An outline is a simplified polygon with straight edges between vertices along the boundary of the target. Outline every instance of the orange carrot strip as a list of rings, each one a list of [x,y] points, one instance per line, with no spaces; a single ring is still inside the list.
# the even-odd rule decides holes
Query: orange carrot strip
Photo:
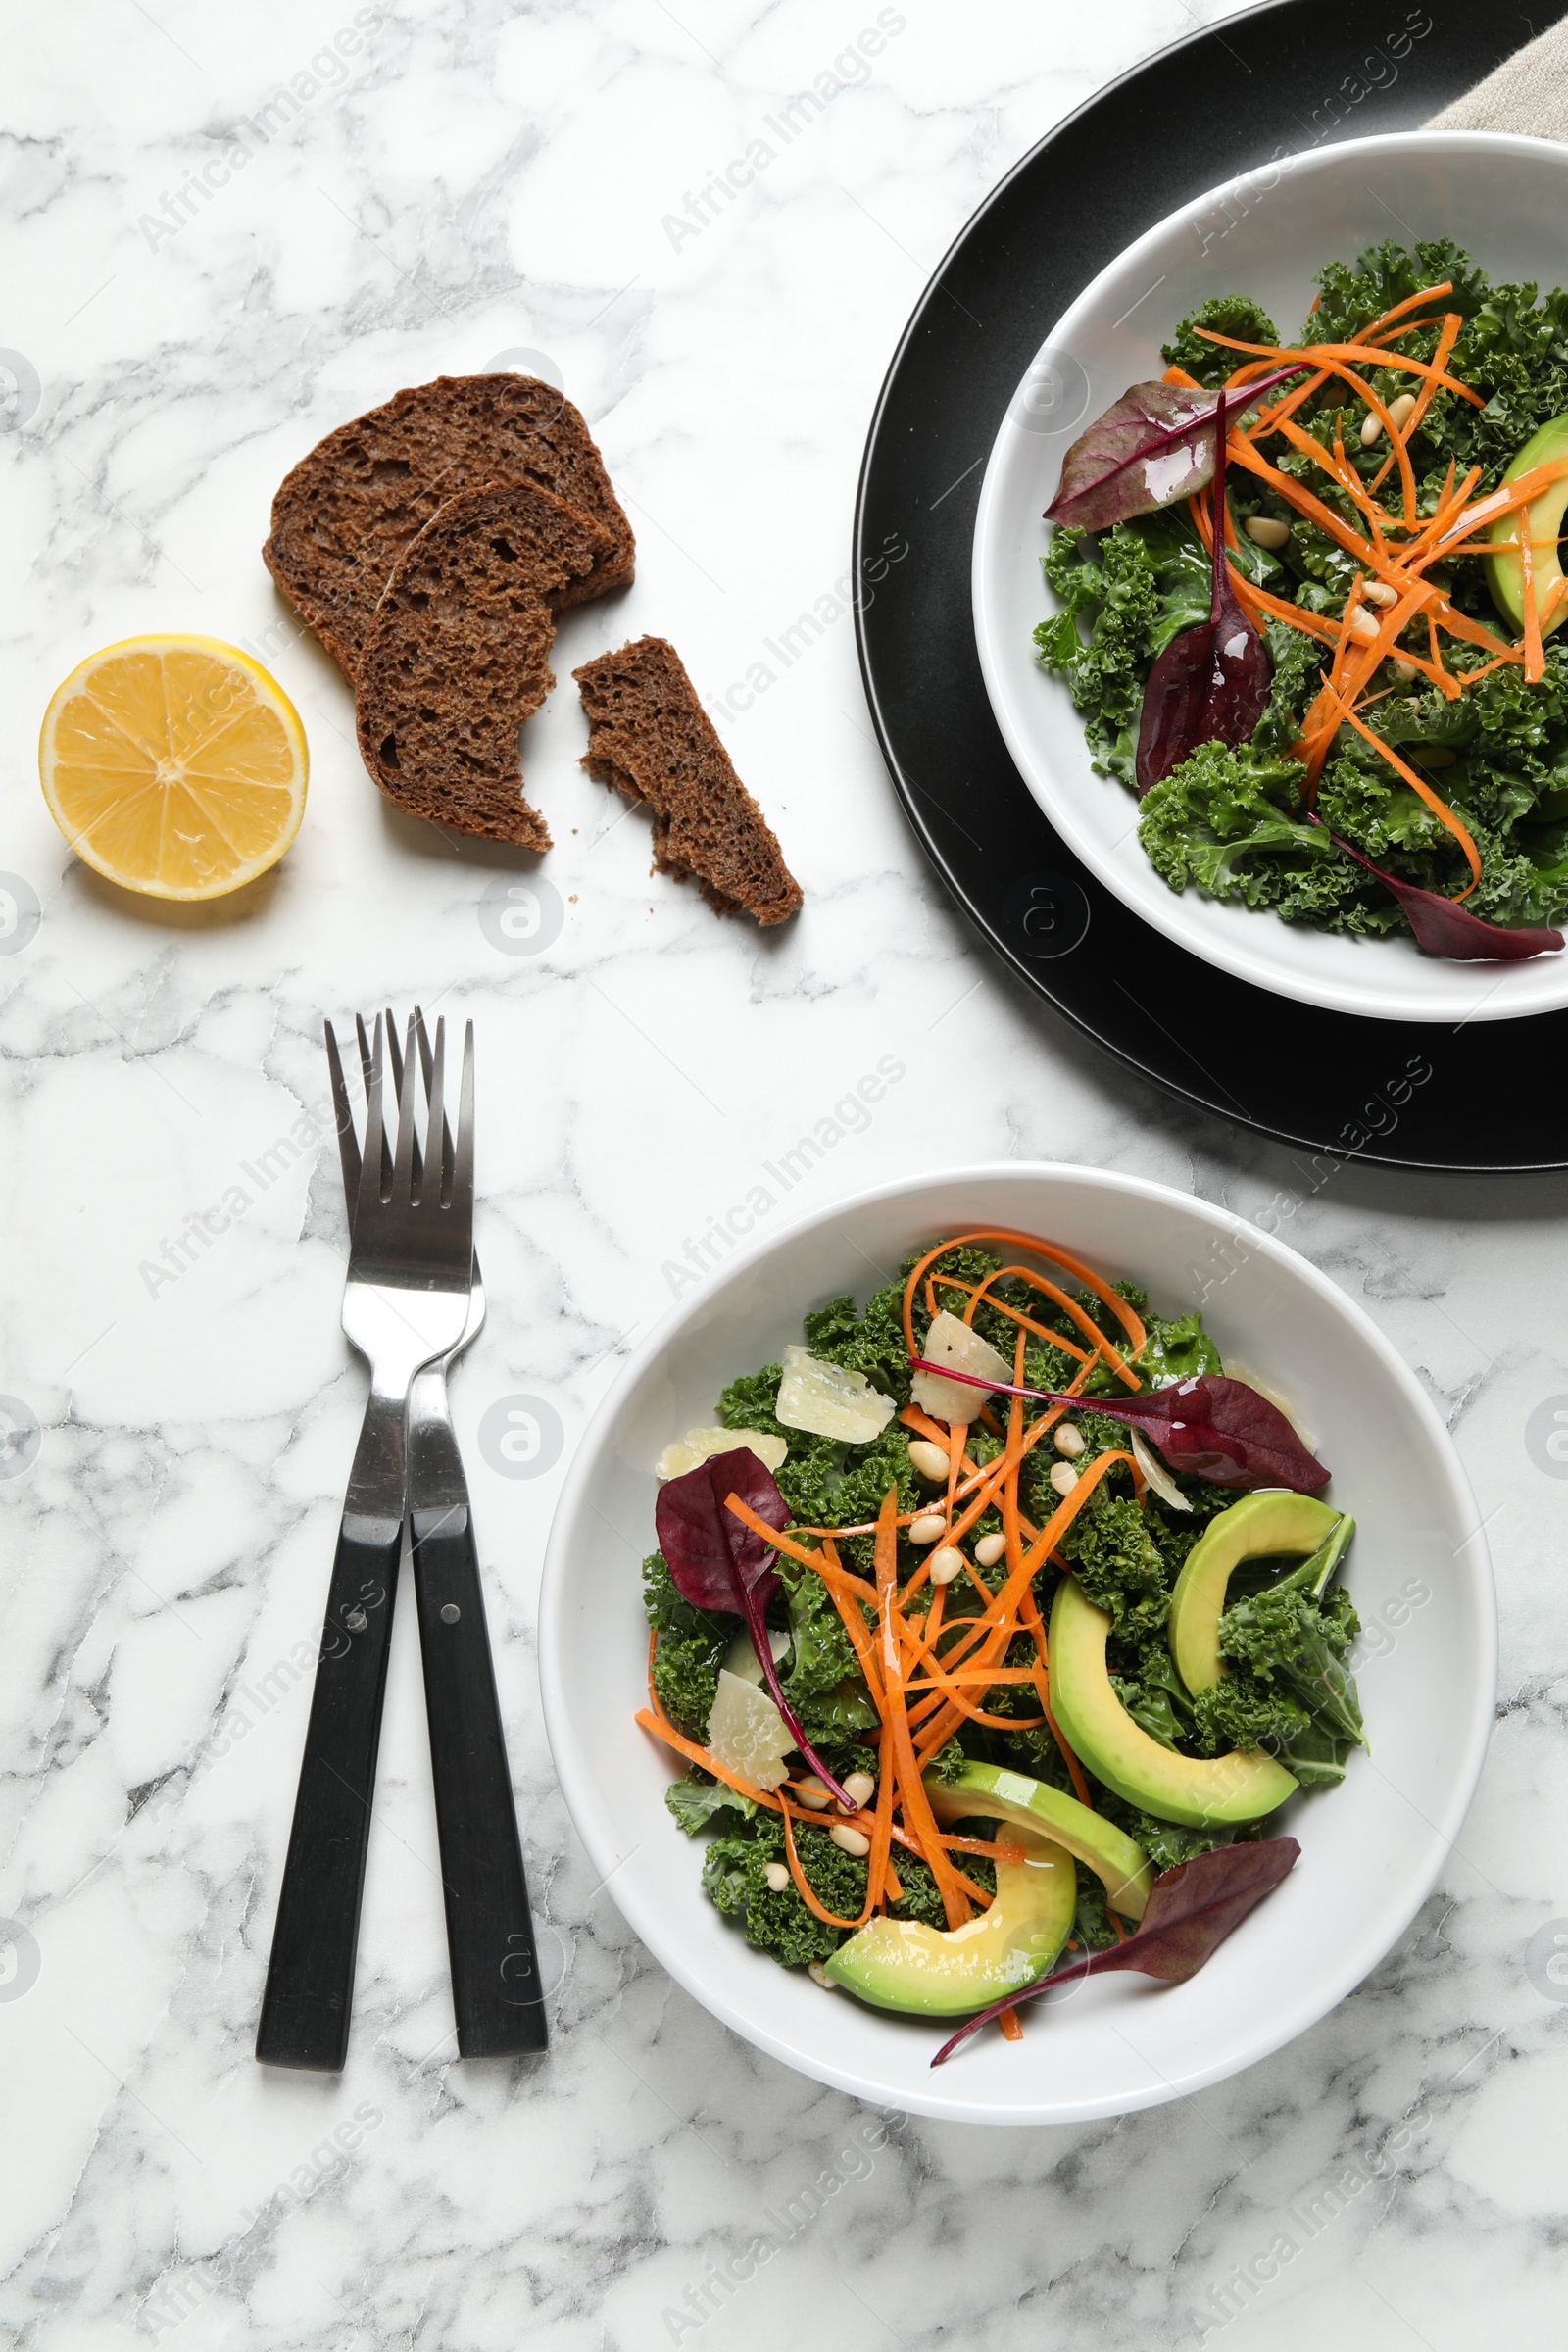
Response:
[[[1022,1556],[975,1626],[963,1636],[944,1664],[951,1669],[973,1656],[980,1663],[995,1662],[1010,1639],[1021,1594],[1108,1471],[1119,1463],[1137,1471],[1132,1454],[1117,1450],[1102,1452],[1078,1480],[1034,1543]],[[922,1732],[921,1752],[928,1759],[945,1741],[956,1724],[949,1719],[951,1710],[945,1707]]]
[[[1279,363],[1294,361],[1324,368],[1348,381],[1355,381],[1346,362],[1368,359],[1379,366],[1399,368],[1453,391],[1479,409],[1487,406],[1483,398],[1470,387],[1431,364],[1374,346],[1354,342],[1306,345],[1298,347],[1267,346],[1246,342],[1201,327],[1195,331],[1217,346]]]
[[[882,1674],[905,1820],[918,1840],[941,1892],[949,1929],[961,1925],[970,1915],[969,1901],[956,1883],[953,1869],[939,1843],[937,1825],[922,1782],[911,1740],[903,1690],[904,1665],[896,1619],[896,1555],[897,1489],[890,1487],[879,1515],[875,1543],[876,1577],[882,1631]]]
[[[1539,683],[1544,675],[1544,667],[1540,616],[1537,605],[1534,574],[1534,550],[1528,528],[1522,528],[1517,536],[1524,619],[1525,677],[1528,683]]]
[[[1461,315],[1450,313],[1445,316],[1433,363],[1438,369],[1446,368],[1463,324]],[[1399,436],[1407,447],[1423,419],[1437,387],[1429,378],[1416,397],[1416,405],[1399,430]],[[1374,492],[1381,485],[1395,460],[1392,450],[1369,486]]]
[[[868,1912],[852,1921],[830,1912],[818,1899],[806,1877],[797,1852],[790,1814],[786,1810],[782,1822],[787,1860],[797,1891],[810,1912],[823,1923],[841,1929],[852,1930],[863,1924]]]
[[[1386,743],[1367,728],[1354,711],[1348,709],[1345,714],[1350,725],[1365,738],[1412,788],[1453,835],[1469,863],[1472,880],[1457,896],[1454,903],[1460,903],[1471,894],[1481,878],[1481,861],[1474,843],[1463,823],[1425,780]]]
[[[1011,2042],[1020,2042],[1024,2037],[1022,2025],[1015,2008],[1009,2007],[998,2013],[997,2023],[1004,2038]]]
[[[946,1251],[971,1242],[1002,1241],[1021,1245],[1071,1273],[1117,1317],[1129,1339],[1131,1352],[1136,1353],[1146,1345],[1147,1331],[1140,1318],[1088,1266],[1054,1245],[1017,1229],[986,1228],[956,1236],[933,1249],[918,1262],[906,1281],[904,1301],[904,1325],[906,1341],[911,1356],[915,1353],[910,1307],[915,1286],[925,1269]],[[1103,1342],[1108,1359],[1133,1388],[1142,1385],[1130,1376],[1108,1342]]]

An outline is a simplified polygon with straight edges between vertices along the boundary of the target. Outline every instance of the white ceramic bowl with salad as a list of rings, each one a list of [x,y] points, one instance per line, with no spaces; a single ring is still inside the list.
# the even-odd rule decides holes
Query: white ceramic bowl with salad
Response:
[[[1469,1488],[1444,1426],[1414,1378],[1361,1309],[1298,1255],[1219,1208],[1136,1178],[1060,1165],[1004,1163],[909,1180],[839,1203],[740,1256],[674,1310],[628,1366],[583,1436],[551,1531],[541,1603],[541,1675],[548,1732],[564,1794],[596,1874],[638,1936],[694,1998],[760,2050],[869,2102],[958,2121],[1038,2125],[1129,2112],[1197,2090],[1261,2059],[1312,2026],[1384,1958],[1437,1882],[1475,1788],[1494,1713],[1495,1613],[1487,1548]],[[1351,1752],[1342,1783],[1292,1797],[1264,1830],[1299,1839],[1297,1866],[1188,1982],[1166,1986],[1124,1972],[1021,2005],[1021,2043],[987,2029],[936,2072],[930,2062],[955,2019],[892,2014],[756,1948],[702,1891],[703,1838],[685,1836],[664,1801],[683,1760],[633,1719],[647,1703],[648,1646],[640,1569],[654,1548],[661,1456],[690,1432],[712,1424],[720,1390],[801,1343],[804,1316],[848,1292],[862,1303],[914,1250],[984,1226],[1048,1236],[1109,1283],[1130,1279],[1152,1295],[1148,1315],[1180,1316],[1197,1306],[1228,1371],[1269,1391],[1333,1475],[1322,1499],[1356,1520],[1344,1580],[1363,1629],[1352,1655],[1370,1749]]]
[[[1163,374],[1162,342],[1211,296],[1251,295],[1287,340],[1299,332],[1321,269],[1381,243],[1451,238],[1495,281],[1536,280],[1544,296],[1567,278],[1561,225],[1568,203],[1568,149],[1545,141],[1490,134],[1418,132],[1324,146],[1212,190],[1146,233],[1087,288],[1053,329],[1013,401],[992,451],[979,505],[973,551],[973,611],[978,649],[994,714],[1022,776],[1055,828],[1094,873],[1143,919],[1206,961],[1266,989],[1343,1012],[1399,1020],[1505,1019],[1568,1004],[1568,952],[1512,962],[1453,962],[1419,952],[1410,936],[1347,936],[1242,904],[1170,888],[1140,840],[1140,806],[1126,782],[1093,771],[1083,722],[1063,682],[1036,660],[1033,630],[1059,608],[1040,574],[1051,528],[1041,517],[1056,491],[1066,448],[1131,385]],[[1250,484],[1231,466],[1232,497]]]

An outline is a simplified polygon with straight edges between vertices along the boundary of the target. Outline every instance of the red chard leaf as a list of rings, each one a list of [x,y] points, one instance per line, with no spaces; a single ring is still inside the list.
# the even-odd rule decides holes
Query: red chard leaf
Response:
[[[1215,739],[1234,746],[1250,740],[1268,703],[1273,669],[1263,643],[1238,599],[1225,548],[1226,395],[1217,395],[1213,440],[1213,532],[1211,611],[1208,620],[1178,634],[1155,660],[1145,688],[1136,763],[1136,782],[1140,797],[1168,774],[1201,744]]]
[[[938,2051],[931,2066],[942,2066],[967,2039],[1004,2011],[1066,1982],[1118,1971],[1135,1971],[1171,1984],[1188,1981],[1266,1895],[1288,1876],[1300,1852],[1298,1840],[1288,1836],[1266,1840],[1242,1842],[1202,1853],[1166,1871],[1153,1884],[1139,1931],[1118,1944],[1081,1955],[1023,1991],[999,1999],[967,2022]]]
[[[1549,926],[1509,928],[1490,923],[1439,894],[1399,880],[1325,826],[1336,846],[1389,889],[1403,909],[1419,947],[1429,955],[1454,960],[1519,960],[1563,950],[1563,933]],[[1313,823],[1324,823],[1314,812],[1308,812]]]
[[[853,1813],[859,1810],[809,1744],[784,1694],[773,1658],[765,1619],[766,1607],[780,1588],[773,1566],[778,1552],[725,1506],[732,1496],[742,1500],[761,1521],[781,1532],[793,1516],[770,1472],[748,1447],[739,1447],[712,1457],[662,1486],[656,1503],[656,1536],[676,1589],[694,1606],[743,1617],[769,1691],[798,1748],[835,1798]]]
[[[1156,1446],[1171,1469],[1222,1486],[1239,1488],[1281,1487],[1311,1494],[1327,1484],[1331,1474],[1302,1445],[1284,1413],[1250,1386],[1223,1375],[1199,1375],[1145,1395],[1099,1399],[995,1382],[914,1357],[910,1365],[961,1383],[1046,1402],[1070,1404],[1075,1411],[1101,1414],[1137,1428]]]
[[[770,1472],[749,1448],[741,1447],[710,1458],[662,1486],[656,1501],[656,1536],[677,1590],[693,1606],[746,1616],[749,1591],[763,1610],[779,1589],[773,1565],[777,1552],[724,1508],[726,1497],[737,1494],[760,1518],[780,1531],[789,1525],[791,1513]]]
[[[1151,380],[1132,385],[1067,451],[1056,495],[1045,512],[1045,518],[1060,525],[1099,531],[1139,514],[1167,507],[1208,485],[1215,472],[1215,417],[1223,394]],[[1300,363],[1276,371],[1229,396],[1235,416],[1280,382],[1302,369]]]

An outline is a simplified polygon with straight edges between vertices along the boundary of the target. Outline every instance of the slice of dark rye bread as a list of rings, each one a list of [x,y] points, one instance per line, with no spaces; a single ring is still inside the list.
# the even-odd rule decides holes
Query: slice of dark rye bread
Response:
[[[724,911],[745,910],[766,927],[782,922],[798,910],[804,895],[785,864],[776,840],[758,805],[741,782],[671,644],[649,635],[574,670],[589,727],[589,750],[581,762],[597,779],[651,805],[656,864],[662,872],[694,878],[713,906]]]
[[[443,503],[463,493],[514,482],[529,483],[569,502],[602,523],[609,541],[592,569],[552,594],[558,608],[586,601],[632,579],[634,538],[582,416],[569,401],[541,379],[499,373],[438,379],[411,389],[328,434],[285,478],[275,495],[264,559],[281,589],[352,682],[374,612],[399,558]]]
[[[378,607],[361,655],[356,699],[359,742],[367,765],[382,790],[408,812],[453,830],[547,850],[551,838],[546,823],[522,797],[518,730],[554,686],[550,658],[557,606],[612,558],[612,533],[576,507],[527,484],[466,492],[443,505],[401,557]]]

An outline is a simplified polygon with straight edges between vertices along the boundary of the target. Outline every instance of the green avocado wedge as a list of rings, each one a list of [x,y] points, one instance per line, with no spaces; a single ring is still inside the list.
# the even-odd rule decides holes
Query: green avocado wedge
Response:
[[[1019,1993],[1051,1970],[1071,1930],[1077,1907],[1077,1876],[1072,1857],[1059,1845],[1029,1828],[1014,1826],[1011,1840],[1024,1850],[1022,1862],[997,1861],[997,1894],[987,1911],[945,1933],[924,1923],[878,1917],[850,1936],[824,1965],[827,1979],[870,2005],[897,2012],[943,2017],[965,2015],[1010,1993]]]
[[[1543,491],[1526,510],[1532,558],[1533,580],[1538,612],[1545,612],[1548,599],[1563,577],[1558,547],[1568,496],[1567,473]],[[1524,627],[1523,572],[1519,550],[1520,513],[1516,510],[1497,518],[1488,536],[1503,551],[1484,559],[1494,602],[1517,630]],[[1568,457],[1568,416],[1565,413],[1543,425],[1514,458],[1501,478],[1508,485],[1539,466]],[[1544,624],[1543,635],[1550,634],[1568,617],[1568,601],[1566,597]]]
[[[927,1776],[924,1785],[938,1821],[949,1823],[968,1816],[995,1817],[1014,1827],[1046,1835],[1100,1876],[1110,1907],[1128,1919],[1141,1920],[1155,1875],[1140,1846],[1122,1831],[1067,1793],[1028,1776],[986,1763],[971,1762],[957,1778],[944,1785]]]
[[[1246,1560],[1278,1555],[1309,1555],[1327,1542],[1340,1523],[1340,1513],[1307,1495],[1292,1492],[1252,1493],[1216,1516],[1194,1546],[1180,1572],[1172,1599],[1168,1633],[1171,1653],[1188,1690],[1196,1694],[1222,1676],[1217,1630],[1232,1572]]]
[[[1213,1758],[1185,1757],[1155,1740],[1127,1713],[1110,1683],[1104,1651],[1111,1619],[1087,1599],[1074,1577],[1063,1576],[1054,1602],[1049,1635],[1051,1703],[1057,1725],[1084,1764],[1119,1797],[1160,1819],[1195,1828],[1249,1822],[1271,1812],[1296,1790],[1298,1783],[1280,1764],[1260,1754],[1238,1750]]]

